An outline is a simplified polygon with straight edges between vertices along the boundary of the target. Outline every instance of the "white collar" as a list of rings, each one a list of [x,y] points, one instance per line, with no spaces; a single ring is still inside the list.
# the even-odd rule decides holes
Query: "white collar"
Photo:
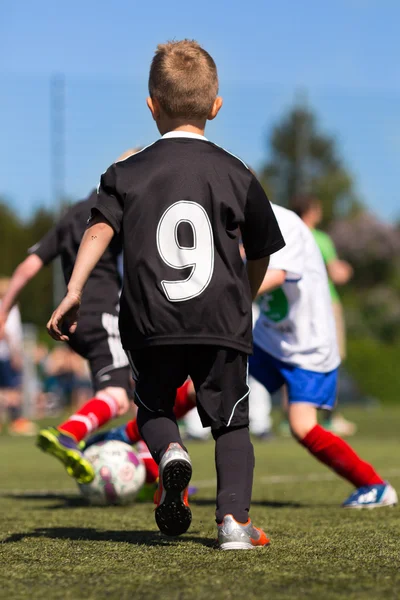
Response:
[[[197,139],[205,141],[209,141],[208,140],[205,136],[198,134],[186,131],[170,131],[163,135],[161,139],[178,138],[188,138]]]

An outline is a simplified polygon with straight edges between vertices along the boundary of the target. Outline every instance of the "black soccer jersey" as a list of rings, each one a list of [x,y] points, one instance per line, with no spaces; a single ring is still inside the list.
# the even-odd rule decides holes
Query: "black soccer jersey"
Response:
[[[96,205],[92,212],[100,211],[118,234],[122,233],[124,254],[124,282],[120,307],[120,329],[123,346],[127,350],[136,350],[147,346],[171,344],[205,344],[229,347],[248,353],[252,352],[251,294],[245,267],[239,253],[239,238],[242,237],[248,259],[257,259],[272,254],[284,246],[284,241],[269,202],[259,182],[240,160],[201,136],[183,132],[171,132],[140,152],[111,166],[102,176]]]
[[[87,199],[73,205],[53,228],[34,246],[28,252],[36,254],[46,265],[53,261],[57,256],[61,257],[62,267],[65,283],[68,284],[73,270],[82,237],[84,233],[91,210],[97,201],[97,193],[94,189]],[[116,236],[92,272],[83,292],[81,309],[82,313],[91,312],[100,308],[105,311],[115,312],[115,308],[119,303],[119,295],[121,287],[121,278],[119,274],[117,262],[121,249],[120,237]]]

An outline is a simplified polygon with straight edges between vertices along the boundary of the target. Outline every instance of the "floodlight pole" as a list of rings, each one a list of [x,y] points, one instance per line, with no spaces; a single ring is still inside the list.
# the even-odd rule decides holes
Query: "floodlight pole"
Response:
[[[54,208],[54,216],[56,221],[60,218],[65,198],[65,78],[64,74],[53,74],[50,79],[50,146],[51,188],[52,200]],[[53,262],[53,303],[56,307],[63,297],[65,290],[65,285],[62,273],[60,260],[59,258]]]

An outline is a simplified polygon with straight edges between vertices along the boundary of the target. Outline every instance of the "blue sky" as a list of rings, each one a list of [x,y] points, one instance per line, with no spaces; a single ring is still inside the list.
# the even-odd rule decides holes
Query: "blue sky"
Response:
[[[126,148],[151,142],[157,137],[157,132],[145,106],[148,67],[157,43],[173,38],[196,38],[212,54],[218,65],[224,106],[217,120],[209,125],[207,136],[258,168],[268,154],[267,135],[272,125],[293,102],[297,90],[306,89],[309,104],[316,110],[322,128],[336,137],[343,157],[351,170],[361,199],[383,218],[390,220],[400,216],[397,176],[400,158],[400,38],[398,31],[400,4],[397,0],[339,0],[329,3],[318,0],[249,0],[240,3],[234,0],[192,2],[179,0],[143,2],[136,1],[72,0],[61,4],[50,0],[15,0],[6,3],[0,1],[0,192],[25,217],[39,204],[52,205],[50,166],[49,79],[52,73],[65,73],[66,87],[66,192],[70,197],[81,198],[97,183],[99,174]]]

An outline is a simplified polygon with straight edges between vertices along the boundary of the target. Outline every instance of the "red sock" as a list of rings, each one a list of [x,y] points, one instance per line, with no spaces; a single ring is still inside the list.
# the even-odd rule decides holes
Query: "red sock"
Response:
[[[153,483],[157,480],[159,472],[158,465],[154,460],[147,446],[144,441],[138,441],[137,447],[138,455],[144,463],[146,470],[146,483]]]
[[[188,380],[184,385],[178,388],[175,401],[174,414],[178,421],[180,419],[184,416],[195,406],[192,399],[189,394],[189,387],[192,381]],[[141,438],[138,428],[136,419],[135,419],[128,422],[126,426],[126,433],[132,444],[137,443]]]
[[[57,428],[72,435],[78,442],[92,432],[106,423],[117,415],[119,407],[117,401],[110,395],[100,392],[99,396],[90,400],[78,411]]]
[[[339,475],[351,482],[357,488],[364,486],[385,483],[369,463],[362,461],[359,457],[346,442],[337,436],[327,431],[317,424],[305,437],[300,443],[307,448],[312,455],[335,471]]]
[[[132,444],[136,444],[138,441],[142,439],[138,429],[137,421],[138,420],[134,419],[130,421],[129,421],[126,426],[126,432],[127,436]]]
[[[177,420],[181,419],[191,410],[195,407],[195,402],[189,394],[189,388],[192,384],[191,380],[187,380],[177,391],[176,399],[175,400],[174,413]]]

